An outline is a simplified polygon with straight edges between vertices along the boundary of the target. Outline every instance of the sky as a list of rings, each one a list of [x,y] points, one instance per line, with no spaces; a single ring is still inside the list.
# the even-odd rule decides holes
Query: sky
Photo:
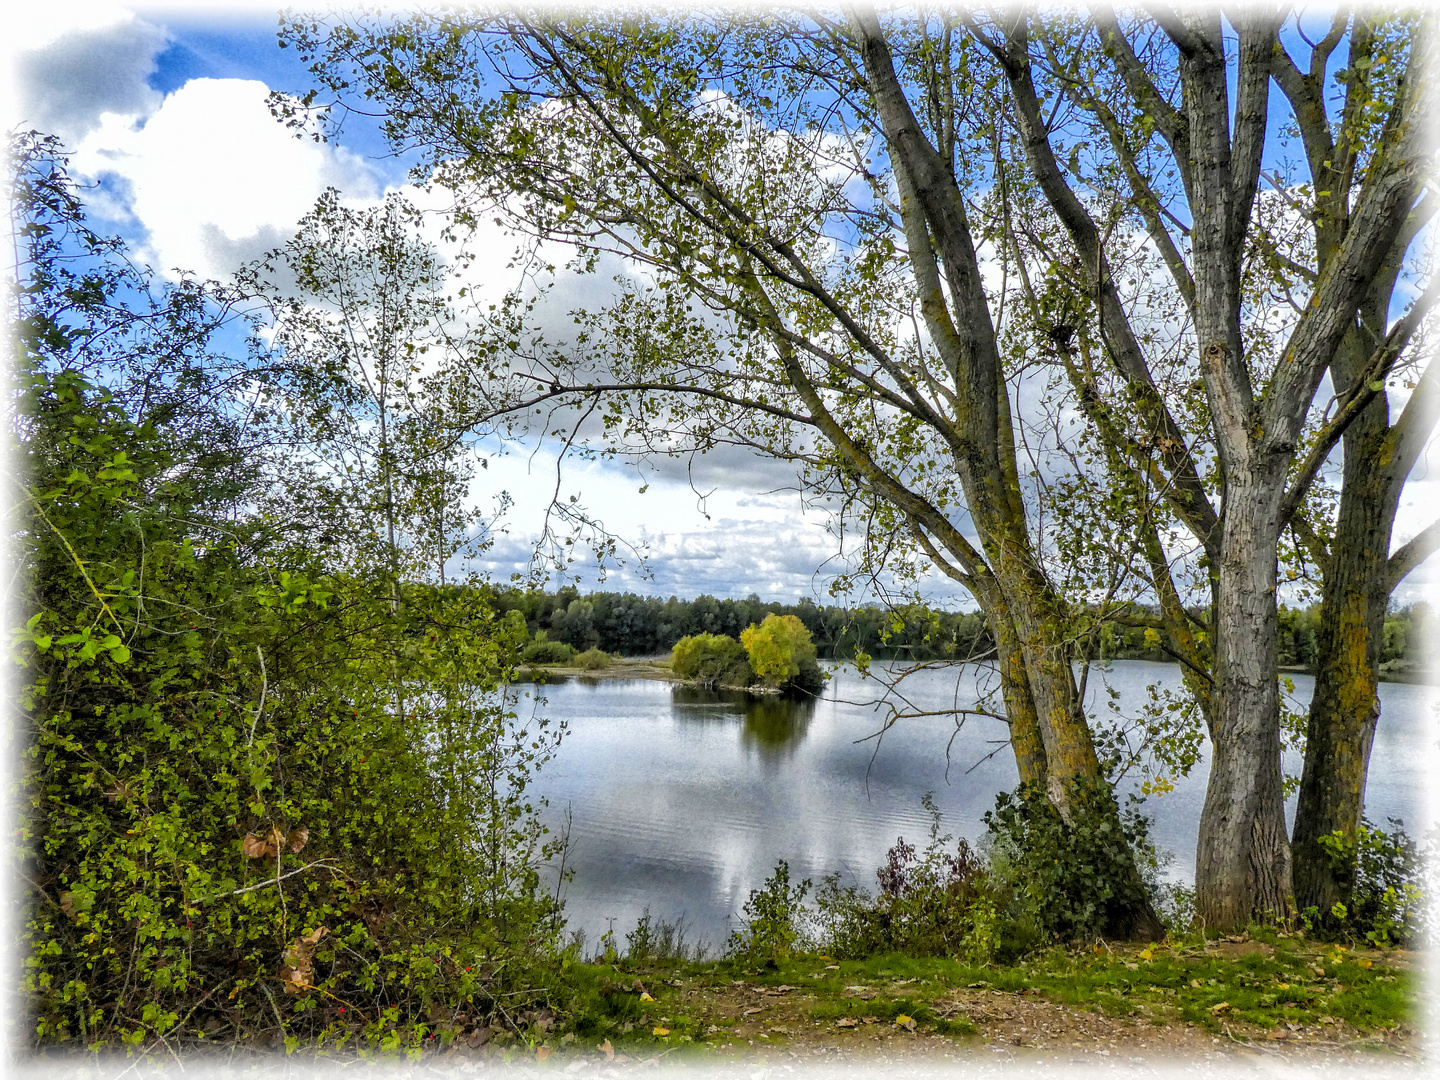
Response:
[[[264,102],[270,90],[303,90],[306,76],[294,53],[276,46],[276,10],[241,4],[142,9],[113,4],[62,3],[24,8],[6,60],[11,79],[7,124],[32,126],[60,136],[72,151],[71,170],[97,186],[85,193],[93,220],[125,237],[142,260],[167,273],[180,269],[219,279],[283,241],[326,186],[338,188],[352,206],[374,205],[389,191],[407,186],[407,163],[391,157],[373,131],[351,122],[339,146],[297,140],[272,118]],[[829,575],[823,568],[836,551],[821,514],[806,512],[792,471],[733,451],[693,463],[664,462],[644,473],[631,464],[566,461],[558,488],[562,499],[576,493],[589,511],[630,548],[645,552],[648,578],[633,557],[609,571],[603,587],[661,595],[760,596],[778,601],[826,597]],[[556,489],[555,457],[546,447],[512,446],[500,457],[495,445],[475,500],[486,506],[503,490],[514,502],[479,569],[501,580],[526,569],[549,497]],[[502,250],[487,275],[497,294],[509,284]],[[600,582],[593,565],[582,557],[573,568],[584,586]]]
[[[372,129],[351,121],[338,144],[298,140],[272,118],[265,104],[267,92],[304,90],[307,77],[294,52],[276,46],[276,10],[249,4],[155,7],[63,2],[28,5],[8,15],[6,124],[32,126],[59,135],[72,151],[73,172],[96,185],[86,192],[92,216],[104,227],[122,233],[142,260],[167,273],[182,269],[217,279],[284,240],[325,187],[337,187],[351,206],[375,205],[390,190],[406,188],[408,164],[389,155]],[[641,471],[634,464],[566,462],[557,484],[554,455],[548,447],[516,446],[496,457],[494,444],[475,499],[486,506],[503,490],[513,501],[504,529],[477,568],[502,580],[525,569],[549,497],[576,495],[616,536],[646,553],[651,577],[642,576],[634,560],[612,570],[603,587],[661,595],[760,596],[768,600],[825,599],[837,549],[821,512],[805,508],[795,477],[785,466],[734,449],[690,462],[658,462]],[[1427,523],[1426,508],[1437,505],[1435,483],[1426,473],[1407,491],[1395,534],[1398,544]],[[486,284],[498,293],[511,283],[505,237],[495,237],[491,265],[479,267]],[[1399,603],[1423,597],[1434,559],[1396,593]],[[945,606],[972,606],[937,576],[926,587]],[[580,563],[581,586],[597,585],[597,575]]]

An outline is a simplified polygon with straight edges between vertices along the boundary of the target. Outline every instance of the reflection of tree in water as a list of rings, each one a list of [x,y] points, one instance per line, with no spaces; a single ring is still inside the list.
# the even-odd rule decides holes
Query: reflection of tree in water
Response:
[[[742,732],[742,740],[747,749],[756,749],[766,758],[788,756],[803,740],[814,712],[815,699],[808,696],[767,695],[752,697],[747,704]]]
[[[815,709],[815,698],[803,695],[750,694],[742,691],[706,690],[688,686],[673,686],[672,691],[673,712],[681,721],[701,724],[742,719],[742,743],[748,749],[757,750],[766,758],[787,757],[804,738]]]

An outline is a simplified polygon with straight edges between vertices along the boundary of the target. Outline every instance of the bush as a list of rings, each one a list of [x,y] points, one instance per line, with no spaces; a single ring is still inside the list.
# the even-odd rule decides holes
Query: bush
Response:
[[[675,645],[672,656],[672,671],[702,687],[730,686],[743,687],[750,685],[755,680],[745,649],[729,635],[700,634],[681,638]]]
[[[126,261],[121,248],[90,233],[50,143],[31,139],[12,181],[12,214],[23,209],[28,260],[21,275],[11,436],[24,487],[12,536],[23,625],[13,629],[11,659],[17,670],[17,859],[25,864],[19,928],[25,1019],[33,1046],[174,1048],[221,1043],[421,1046],[434,1011],[470,999],[479,1013],[534,997],[560,920],[556,904],[541,890],[537,862],[551,853],[527,786],[560,737],[544,719],[520,724],[499,686],[518,639],[515,620],[498,619],[480,592],[400,580],[337,551],[283,545],[284,520],[245,516],[264,493],[251,469],[266,456],[253,442],[251,403],[229,401],[207,354],[212,304],[204,292],[162,288]]]
[[[597,648],[593,647],[575,656],[572,662],[573,666],[586,670],[601,670],[612,665],[613,659],[609,654]]]
[[[731,934],[730,951],[732,955],[751,960],[791,957],[801,951],[805,943],[804,924],[806,920],[804,901],[812,885],[809,878],[792,888],[789,883],[788,863],[780,859],[772,876],[768,878],[761,889],[753,890],[744,906],[744,929]]]
[[[1319,839],[1339,874],[1355,876],[1349,904],[1338,903],[1318,921],[1332,930],[1363,938],[1378,946],[1408,944],[1423,936],[1427,926],[1421,861],[1415,841],[1404,832],[1402,820],[1391,818],[1389,834],[1363,819],[1352,836],[1339,831]]]
[[[534,641],[525,647],[520,654],[520,661],[527,664],[557,664],[569,662],[576,654],[576,650],[571,646],[562,642],[549,640],[544,629],[536,632]]]
[[[993,888],[1006,899],[1004,914],[1017,923],[1031,925],[1046,937],[1073,939],[1094,934],[1125,938],[1137,912],[1154,905],[1159,860],[1148,838],[1148,821],[1133,807],[1116,820],[1111,789],[1099,780],[1075,783],[1071,791],[1072,823],[1066,826],[1040,785],[1022,785],[1015,793],[1000,792],[995,809],[986,813]]]
[[[984,860],[961,838],[950,851],[951,835],[939,835],[940,813],[929,793],[921,801],[932,818],[929,842],[922,853],[901,837],[888,852],[886,864],[877,871],[879,894],[873,895],[855,886],[840,887],[838,874],[825,878],[817,895],[818,944],[831,956],[856,959],[898,951],[911,956],[960,956],[977,965],[994,960],[1002,935],[997,907],[991,894]]]

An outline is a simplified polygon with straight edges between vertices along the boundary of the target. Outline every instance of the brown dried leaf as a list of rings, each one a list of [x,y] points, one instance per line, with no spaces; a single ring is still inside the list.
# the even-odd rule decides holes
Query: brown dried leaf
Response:
[[[266,845],[263,839],[252,831],[246,835],[242,842],[242,854],[248,857],[255,858],[263,857],[266,852]]]
[[[765,1010],[763,1006],[754,1007],[743,1009],[743,1015],[747,1016],[756,1014]]]
[[[314,975],[313,960],[315,949],[319,942],[328,932],[328,928],[322,925],[309,933],[296,938],[286,950],[282,957],[282,965],[279,976],[285,984],[284,991],[290,994],[298,994],[314,985],[313,981]]]
[[[837,1027],[844,1028],[856,1028],[859,1022],[853,1018],[846,1017],[837,1020]]]
[[[307,845],[309,832],[307,827],[302,826],[290,831],[287,840],[287,848],[290,853],[299,853]]]
[[[536,1050],[536,1057],[537,1061],[545,1061],[550,1057],[552,1052],[551,1048],[544,1046],[539,1046]]]
[[[64,914],[73,919],[75,914],[74,907],[74,898],[71,892],[67,891],[60,894],[59,905]]]
[[[615,1052],[612,1043],[607,1039],[597,1047],[598,1051],[604,1056],[606,1061],[613,1061],[615,1058]]]

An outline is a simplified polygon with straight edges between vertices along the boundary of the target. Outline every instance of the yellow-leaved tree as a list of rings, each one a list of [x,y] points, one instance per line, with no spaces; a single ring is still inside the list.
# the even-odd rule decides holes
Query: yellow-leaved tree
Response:
[[[769,684],[775,686],[794,679],[806,667],[813,667],[816,663],[816,650],[809,631],[799,618],[793,615],[781,616],[771,613],[758,626],[753,624],[741,633],[741,642],[747,651],[752,670]]]

